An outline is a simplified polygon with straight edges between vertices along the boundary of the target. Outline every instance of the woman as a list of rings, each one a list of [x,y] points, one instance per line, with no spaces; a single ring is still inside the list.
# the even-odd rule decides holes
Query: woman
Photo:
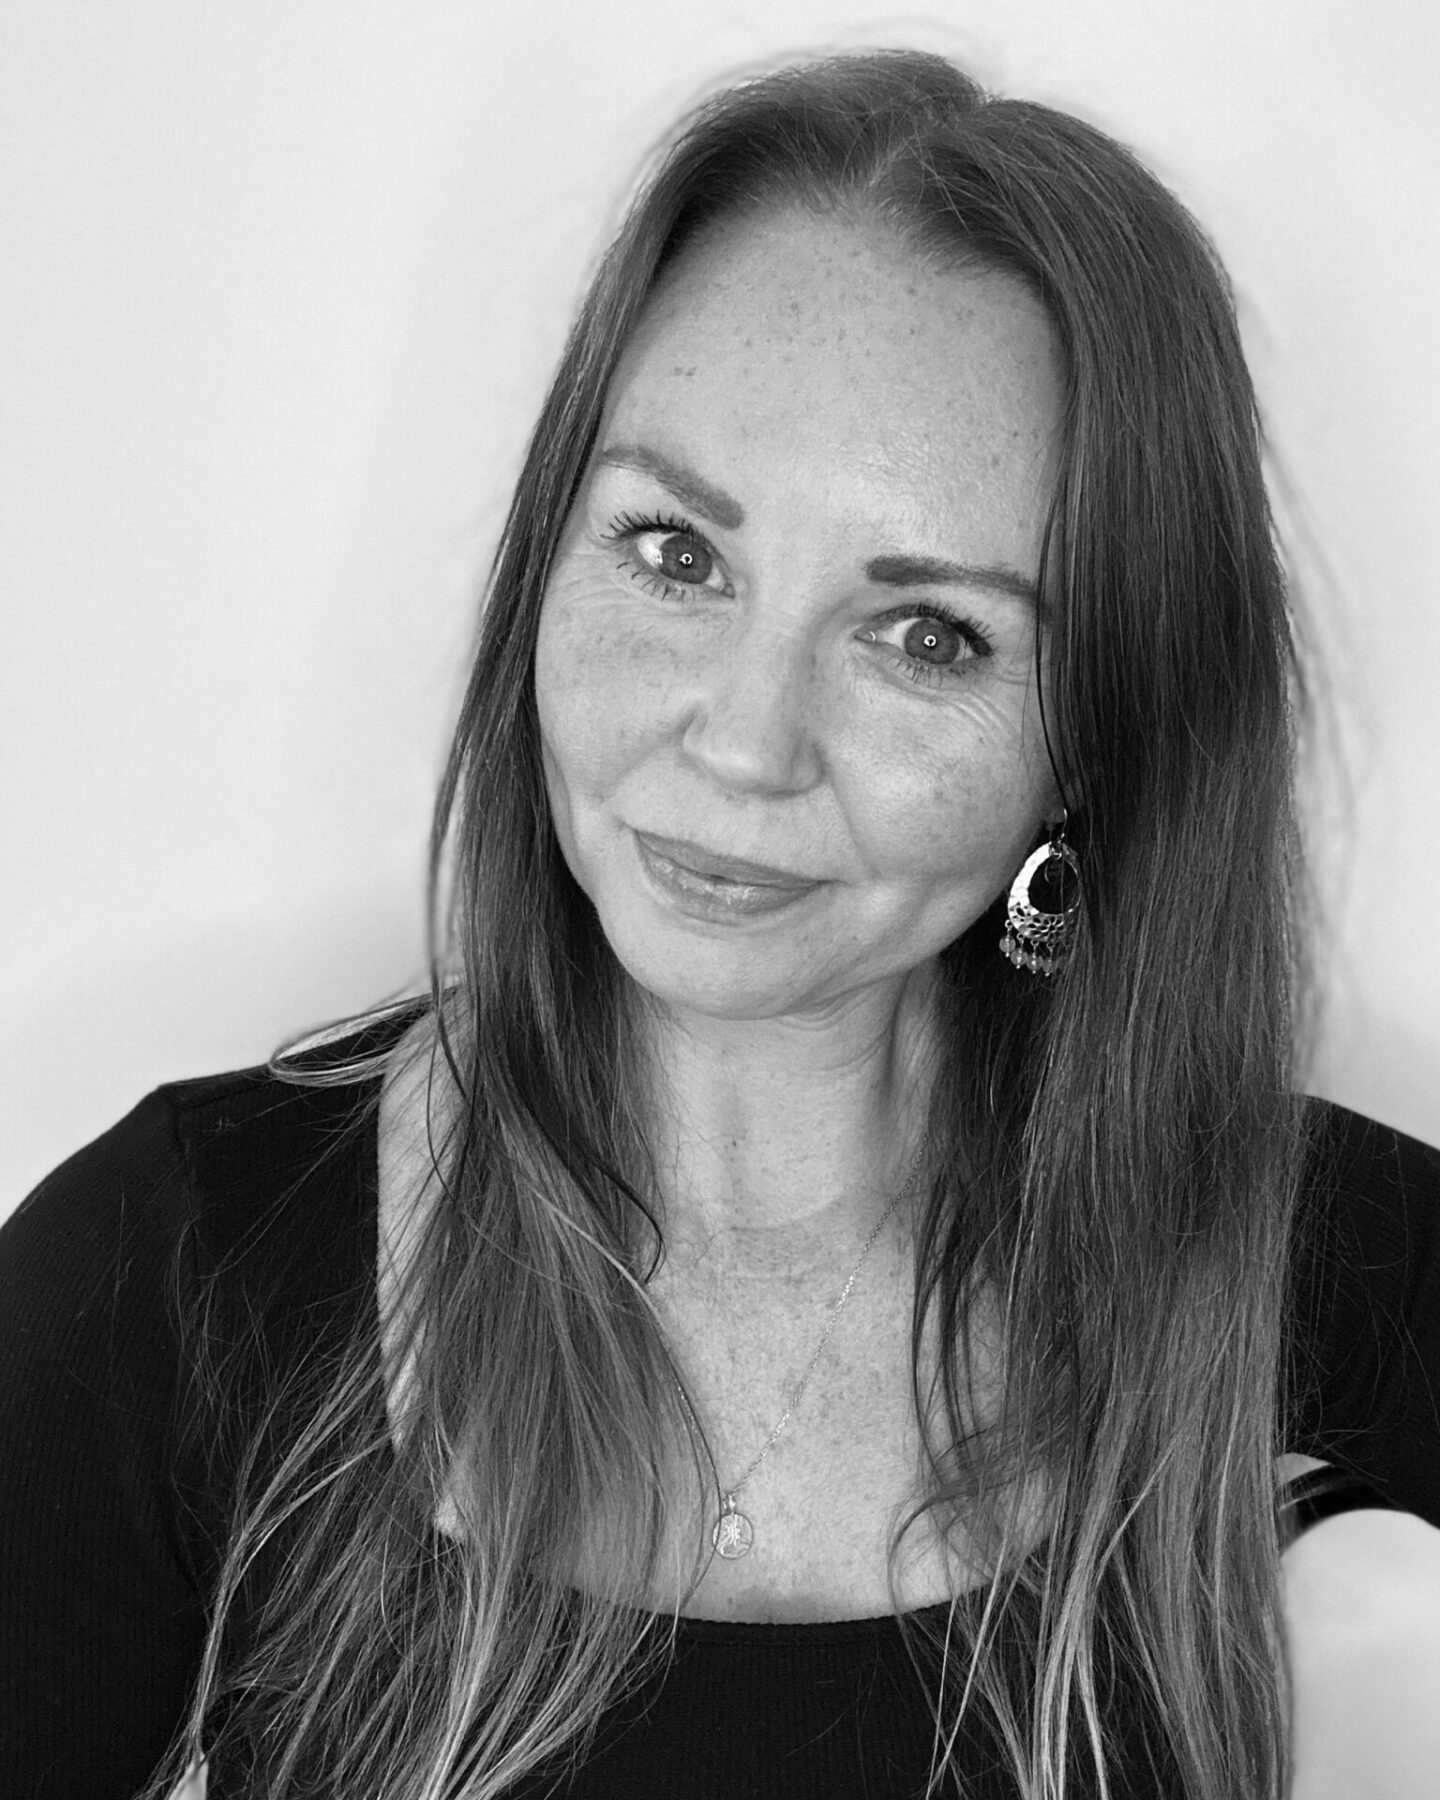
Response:
[[[1222,276],[1190,219],[1119,147],[1063,114],[984,96],[940,60],[897,53],[822,61],[736,88],[699,111],[659,163],[593,284],[537,427],[504,537],[437,819],[436,888],[448,833],[455,895],[432,995],[278,1065],[163,1091],[48,1182],[7,1232],[14,1336],[10,1602],[33,1634],[19,1682],[27,1790],[78,1796],[150,1787],[227,1794],[1047,1794],[1258,1796],[1421,1792],[1440,1589],[1440,1443],[1431,1387],[1440,1296],[1432,1153],[1292,1092],[1299,983],[1290,779],[1294,664],[1248,385]],[[1366,1648],[1336,1594],[1342,1564]]]

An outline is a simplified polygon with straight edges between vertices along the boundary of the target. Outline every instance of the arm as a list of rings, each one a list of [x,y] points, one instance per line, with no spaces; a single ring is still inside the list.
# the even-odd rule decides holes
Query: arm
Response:
[[[1321,1521],[1302,1534],[1282,1556],[1283,1608],[1292,1683],[1292,1800],[1434,1800],[1440,1761],[1440,1531],[1412,1514],[1364,1508]]]

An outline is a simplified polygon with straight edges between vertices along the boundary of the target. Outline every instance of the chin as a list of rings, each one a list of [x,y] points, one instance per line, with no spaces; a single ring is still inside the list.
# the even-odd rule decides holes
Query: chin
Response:
[[[637,989],[667,1011],[735,1022],[765,1020],[806,1008],[806,997],[791,991],[777,991],[775,983],[717,971],[708,977],[699,969],[658,971],[652,965],[638,966],[621,957],[622,966]]]
[[[608,942],[629,979],[642,994],[669,1011],[738,1022],[779,1017],[823,1002],[792,965],[781,971],[770,956],[747,955],[743,946],[682,944],[668,955],[651,934],[640,942],[606,930]]]

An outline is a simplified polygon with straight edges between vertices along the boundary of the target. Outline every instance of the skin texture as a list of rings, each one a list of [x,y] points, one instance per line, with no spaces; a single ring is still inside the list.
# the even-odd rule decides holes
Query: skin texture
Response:
[[[1034,605],[999,585],[927,581],[904,587],[875,578],[875,558],[913,557],[998,567],[1033,582],[1050,491],[1062,372],[1048,319],[1016,282],[992,274],[931,268],[876,222],[789,212],[727,223],[687,253],[661,284],[617,372],[589,475],[565,531],[542,614],[535,680],[550,796],[561,846],[621,962],[650,1001],[658,1048],[657,1145],[677,1230],[702,1214],[708,1230],[811,1222],[833,1207],[825,1267],[877,1211],[915,1153],[934,958],[1006,888],[1058,806],[1036,703]],[[701,916],[656,887],[637,845],[636,830],[764,864],[815,884],[790,906],[735,916]],[[736,504],[690,505],[674,480],[634,464],[652,455],[683,466]],[[913,651],[936,607],[960,621],[938,626],[938,665]],[[693,556],[685,581],[672,580],[677,550]],[[625,519],[668,524],[636,536]]]
[[[1414,1515],[1364,1508],[1327,1519],[1303,1533],[1282,1557],[1285,1617],[1293,1690],[1293,1778],[1289,1800],[1351,1800],[1361,1795],[1380,1800],[1434,1800],[1440,1756],[1440,1531]]]
[[[994,276],[925,271],[899,243],[833,219],[790,215],[731,228],[688,257],[659,293],[615,380],[600,448],[652,447],[738,500],[746,520],[732,530],[703,522],[652,473],[597,465],[573,514],[545,604],[536,677],[554,818],[572,871],[598,907],[610,941],[637,982],[674,1009],[739,1019],[817,1013],[865,990],[892,1007],[897,988],[967,926],[1013,876],[1054,799],[1034,701],[1032,607],[1010,594],[928,583],[903,592],[866,579],[872,558],[906,552],[1035,572],[1059,401],[1057,363],[1044,313],[1011,282]],[[769,864],[823,883],[810,899],[778,916],[712,925],[679,916],[649,889],[632,844],[635,827]],[[612,522],[623,513],[692,519],[713,552],[713,569],[683,600],[655,593],[647,578],[667,533],[615,543]],[[959,610],[993,639],[989,657],[966,649],[936,683],[919,686],[905,668],[903,613],[928,600]]]
[[[737,1478],[768,1438],[851,1270],[923,1141],[935,959],[1008,885],[1058,807],[1037,702],[1035,579],[1052,482],[1063,373],[1046,314],[1014,280],[929,265],[875,220],[791,211],[728,222],[688,251],[663,279],[616,374],[588,476],[564,533],[542,612],[535,679],[550,798],[561,847],[643,1001],[650,1032],[651,1130],[663,1202],[666,1260],[650,1289],[727,1480]],[[918,1451],[910,1392],[911,1218],[903,1205],[887,1218],[792,1424],[745,1490],[757,1516],[757,1547],[742,1563],[715,1562],[686,1609],[740,1617],[831,1617],[890,1610],[885,1554],[893,1512],[913,1491]],[[655,877],[636,831],[765,866],[802,885],[779,905],[763,880],[732,889]],[[985,579],[894,581],[897,557],[991,569]],[[938,1554],[921,1557],[906,1591],[912,1605],[947,1593],[953,1574]]]

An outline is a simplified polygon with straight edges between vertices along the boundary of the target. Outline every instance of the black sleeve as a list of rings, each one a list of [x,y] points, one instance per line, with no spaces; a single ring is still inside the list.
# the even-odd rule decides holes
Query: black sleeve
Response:
[[[1289,1446],[1350,1470],[1376,1489],[1391,1506],[1416,1513],[1440,1528],[1440,1151],[1345,1109],[1317,1102],[1310,1177],[1302,1193],[1291,1329]]]
[[[171,1108],[158,1094],[45,1180],[0,1233],[0,1791],[33,1800],[127,1800],[148,1779],[184,1713],[204,1637],[203,1581],[181,1516],[175,1428],[181,1376],[176,1307],[184,1302],[191,1193]]]

